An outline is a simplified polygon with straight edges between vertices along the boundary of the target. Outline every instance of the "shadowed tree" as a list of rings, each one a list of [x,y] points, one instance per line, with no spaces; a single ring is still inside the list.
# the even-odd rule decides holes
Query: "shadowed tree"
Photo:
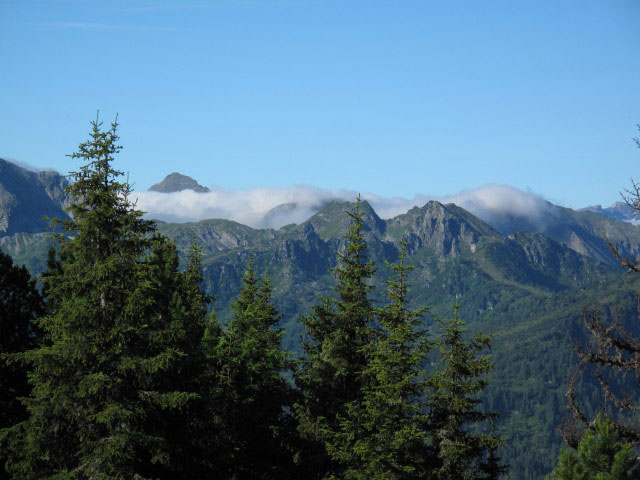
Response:
[[[221,398],[219,406],[222,426],[228,447],[226,451],[226,472],[220,472],[221,478],[244,479],[276,479],[297,478],[293,471],[293,460],[290,447],[293,428],[293,420],[290,412],[293,399],[293,388],[282,374],[291,367],[288,354],[281,349],[282,330],[277,326],[281,318],[271,301],[272,284],[268,277],[257,279],[251,258],[245,270],[242,289],[232,304],[233,316],[216,349],[217,371]]]
[[[351,219],[344,251],[338,255],[339,265],[333,270],[337,280],[336,290],[337,298],[325,298],[313,308],[312,313],[302,318],[308,340],[304,342],[305,356],[295,376],[296,384],[301,392],[301,398],[295,407],[301,436],[308,444],[303,447],[301,462],[305,465],[307,478],[329,478],[333,475],[341,479],[348,466],[334,446],[335,439],[341,430],[341,421],[348,416],[349,408],[363,400],[365,376],[373,335],[373,322],[375,313],[368,296],[373,287],[368,283],[374,272],[373,263],[367,260],[367,249],[363,234],[363,214],[358,197],[354,212],[347,212]]]
[[[175,245],[160,237],[153,236],[154,223],[144,219],[129,198],[130,186],[117,180],[121,173],[113,168],[113,157],[119,151],[116,122],[106,131],[96,119],[89,138],[72,157],[83,161],[80,170],[71,174],[74,182],[67,188],[73,199],[70,209],[73,219],[63,222],[68,238],[60,237],[60,255],[56,266],[46,276],[46,291],[51,307],[50,312],[42,318],[43,342],[36,348],[13,357],[27,362],[32,369],[32,394],[25,402],[31,418],[9,429],[12,456],[7,466],[16,478],[30,479],[55,478],[193,478],[198,469],[198,442],[185,419],[200,397],[198,379],[204,367],[201,341],[204,328],[203,303],[194,270],[199,261],[196,255],[192,257],[192,267],[185,273],[179,273]]]
[[[387,283],[387,296],[390,303],[384,308],[376,311],[377,321],[363,374],[362,400],[348,404],[344,416],[340,417],[339,429],[329,438],[330,455],[345,464],[343,478],[386,480],[426,478],[425,466],[433,461],[427,442],[428,433],[425,429],[427,416],[422,409],[426,391],[424,364],[432,347],[421,321],[426,307],[414,311],[407,309],[407,273],[413,268],[405,265],[406,244],[402,244],[398,264],[387,264],[395,273]]]
[[[495,479],[506,473],[506,467],[501,464],[496,452],[502,443],[502,439],[494,433],[475,433],[470,430],[472,426],[479,427],[485,422],[492,422],[498,417],[499,413],[479,411],[477,407],[481,403],[478,397],[488,384],[487,376],[493,367],[490,357],[482,352],[490,347],[491,336],[477,335],[468,341],[463,340],[464,324],[458,317],[458,307],[455,306],[453,319],[438,320],[442,337],[439,341],[439,352],[442,359],[435,372],[428,381],[430,389],[428,401],[429,409],[429,435],[438,460],[432,471],[433,478],[440,480]]]
[[[38,317],[44,314],[45,310],[43,299],[26,269],[13,264],[12,259],[7,255],[0,251],[0,429],[7,428],[25,420],[27,416],[26,408],[20,403],[19,398],[27,396],[31,389],[27,380],[27,367],[21,363],[11,361],[10,354],[20,353],[33,348],[37,345],[36,329],[36,321]],[[4,464],[4,455],[1,453],[7,450],[0,435],[0,461]],[[0,478],[8,478],[4,472],[4,468],[0,466]]]

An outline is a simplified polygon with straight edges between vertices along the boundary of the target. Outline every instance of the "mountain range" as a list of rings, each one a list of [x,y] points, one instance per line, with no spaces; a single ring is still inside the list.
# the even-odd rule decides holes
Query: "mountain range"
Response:
[[[601,205],[593,205],[579,210],[581,211],[590,211],[616,219],[637,224],[638,216],[635,209],[625,202],[620,201],[615,203],[608,207],[603,208]]]
[[[640,255],[640,228],[613,215],[613,210],[590,208],[578,212],[540,200],[542,207],[529,214],[508,214],[484,209],[481,218],[455,204],[432,201],[389,219],[381,219],[369,203],[363,202],[365,233],[371,259],[376,263],[374,302],[383,303],[382,286],[391,273],[385,262],[396,261],[401,242],[407,243],[408,261],[412,266],[410,304],[431,306],[424,325],[432,325],[435,316],[450,315],[454,304],[461,304],[460,313],[471,332],[494,333],[493,354],[495,369],[483,401],[486,406],[503,412],[498,429],[508,439],[503,453],[511,465],[511,478],[540,478],[551,469],[561,444],[557,429],[564,416],[564,390],[576,361],[571,346],[585,337],[580,325],[580,311],[585,304],[600,304],[607,312],[615,307],[624,315],[636,314],[635,294],[640,282],[624,274],[609,251],[606,240],[616,244],[624,256]],[[274,282],[273,301],[283,315],[284,346],[299,354],[302,329],[299,319],[322,296],[331,296],[334,281],[330,268],[335,266],[350,218],[344,213],[354,208],[353,202],[329,201],[319,205],[306,221],[275,228],[254,228],[223,218],[184,223],[157,222],[159,231],[174,240],[183,257],[194,239],[203,247],[204,289],[216,298],[214,306],[220,319],[229,319],[231,298],[238,293],[244,267],[251,256],[258,271],[267,272]],[[67,180],[52,172],[30,172],[0,159],[0,217],[7,226],[0,233],[0,247],[36,274],[42,271],[51,240],[41,230],[45,224],[37,216],[62,216],[68,199],[62,192]],[[158,191],[169,193],[187,188],[205,193],[194,179],[173,173],[154,188]],[[597,405],[599,394],[585,382],[580,390],[590,405]],[[285,203],[269,214],[276,215],[296,207]]]

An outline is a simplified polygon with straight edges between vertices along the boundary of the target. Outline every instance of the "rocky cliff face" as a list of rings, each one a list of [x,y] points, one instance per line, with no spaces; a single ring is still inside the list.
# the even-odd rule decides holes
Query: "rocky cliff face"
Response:
[[[533,294],[545,295],[593,283],[615,274],[614,269],[599,261],[579,254],[566,246],[540,234],[518,233],[505,236],[460,207],[432,202],[387,221],[381,219],[366,202],[362,202],[364,229],[369,255],[378,269],[375,283],[381,286],[391,273],[385,263],[397,260],[401,242],[408,244],[408,263],[413,264],[412,282],[416,302],[437,303],[453,301],[457,295],[467,295],[481,287],[483,292],[477,299],[468,298],[466,304],[470,310],[486,309],[486,296],[495,305],[517,297]],[[282,312],[291,318],[304,311],[321,295],[330,294],[333,284],[330,268],[336,266],[336,256],[343,248],[350,218],[345,212],[354,210],[354,203],[332,201],[307,221],[299,225],[291,225],[278,229],[254,229],[226,220],[209,220],[195,223],[175,224],[159,223],[159,231],[176,240],[179,250],[185,254],[194,237],[204,248],[203,262],[206,289],[217,296],[221,319],[228,315],[227,306],[239,287],[244,267],[251,256],[258,271],[268,271],[274,281],[274,299]]]
[[[409,252],[415,252],[419,249],[425,247],[431,250],[442,259],[458,255],[463,250],[475,253],[479,237],[497,237],[501,235],[487,224],[463,209],[453,204],[444,205],[435,201],[431,201],[421,208],[415,207],[405,214],[397,216],[387,222],[387,238],[392,241],[404,240],[408,245]]]
[[[37,233],[48,228],[48,224],[42,217],[56,217],[62,219],[68,218],[65,208],[68,204],[69,198],[64,189],[68,184],[67,179],[56,172],[50,171],[33,172],[20,167],[8,161],[0,159],[0,236],[12,235],[20,232]]]
[[[178,224],[157,221],[157,228],[159,232],[173,239],[176,243],[179,250],[186,252],[195,240],[198,245],[202,246],[204,255],[210,255],[231,249],[242,248],[251,248],[261,243],[270,241],[277,235],[273,229],[262,229],[258,230],[229,220],[216,219]]]

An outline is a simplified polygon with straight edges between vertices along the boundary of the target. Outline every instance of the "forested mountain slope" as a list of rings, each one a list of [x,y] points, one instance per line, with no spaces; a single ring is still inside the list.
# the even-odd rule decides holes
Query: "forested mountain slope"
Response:
[[[557,428],[564,415],[564,391],[576,361],[571,346],[582,339],[581,308],[594,302],[605,307],[621,306],[623,315],[631,318],[637,310],[634,298],[640,284],[623,273],[606,249],[605,236],[621,246],[624,255],[632,255],[640,249],[640,230],[634,225],[590,212],[577,212],[550,204],[548,221],[535,223],[530,218],[493,218],[490,224],[455,205],[432,201],[389,220],[381,219],[365,201],[362,205],[369,252],[376,265],[375,284],[380,287],[390,274],[384,262],[397,260],[401,240],[407,243],[407,262],[416,266],[409,276],[411,306],[430,305],[430,312],[424,319],[426,325],[433,324],[433,315],[450,315],[454,304],[459,302],[461,317],[473,332],[481,331],[495,335],[493,350],[495,368],[484,400],[489,408],[503,411],[499,427],[506,440],[503,455],[511,465],[511,478],[540,478],[552,468],[561,444]],[[299,354],[302,331],[299,316],[309,311],[322,295],[333,295],[334,278],[329,269],[336,265],[336,255],[341,249],[349,220],[345,212],[353,207],[349,202],[329,202],[305,222],[276,229],[255,229],[229,220],[215,219],[181,224],[158,222],[158,231],[175,240],[182,258],[194,241],[203,247],[204,285],[207,293],[216,296],[214,306],[220,319],[230,318],[230,299],[238,293],[244,268],[251,256],[258,272],[267,271],[273,280],[273,300],[283,315],[284,346]],[[0,232],[0,248],[36,274],[45,269],[47,250],[53,244],[47,233],[36,233],[46,225],[35,216],[64,216],[65,197],[60,194],[65,179],[42,173],[20,172],[21,168],[5,161],[13,176],[0,176],[0,183],[6,191],[18,181],[28,183],[37,203],[21,203],[23,196],[15,195],[2,205],[8,228]],[[584,384],[581,393],[593,408],[599,402],[595,390]],[[379,289],[373,295],[380,306],[384,302]]]
[[[412,305],[431,305],[431,315],[425,316],[425,323],[432,324],[434,315],[450,315],[452,304],[461,303],[461,313],[471,330],[495,334],[494,355],[496,365],[486,397],[487,406],[502,411],[501,430],[507,439],[504,453],[512,465],[512,478],[539,478],[551,469],[561,444],[557,428],[564,416],[564,392],[575,361],[571,346],[581,339],[580,317],[582,306],[593,301],[616,305],[622,301],[631,309],[635,284],[626,280],[620,269],[583,255],[541,234],[517,233],[505,236],[458,206],[430,203],[386,222],[365,203],[365,232],[371,256],[377,267],[375,284],[380,286],[390,273],[383,262],[396,260],[401,239],[408,243],[408,261],[416,267],[410,276]],[[229,318],[229,301],[238,289],[243,267],[251,255],[258,270],[268,271],[274,282],[274,302],[284,315],[285,346],[299,353],[302,330],[298,316],[308,311],[321,295],[332,295],[333,279],[328,269],[335,265],[336,254],[344,243],[341,237],[348,222],[345,212],[351,204],[335,202],[328,205],[302,225],[284,227],[279,230],[255,230],[226,221],[216,220],[187,224],[160,224],[160,231],[177,239],[181,251],[186,251],[194,235],[199,242],[209,237],[226,238],[227,249],[217,240],[217,252],[209,248],[203,263],[206,291],[217,295],[216,307],[219,317]],[[585,393],[594,406],[598,397],[590,396],[588,387]]]

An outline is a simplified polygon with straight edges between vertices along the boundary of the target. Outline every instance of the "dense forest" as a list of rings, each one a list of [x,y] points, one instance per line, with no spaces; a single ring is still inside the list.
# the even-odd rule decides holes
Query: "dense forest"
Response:
[[[513,414],[505,424],[499,421],[506,404],[523,411],[522,417],[554,429],[560,422],[567,449],[550,451],[551,438],[534,438],[541,450],[517,453],[530,461],[510,478],[531,477],[546,465],[536,465],[536,457],[553,455],[553,479],[637,478],[640,471],[635,458],[640,440],[636,416],[638,357],[637,328],[623,321],[638,311],[631,297],[611,309],[595,307],[584,311],[583,325],[574,325],[568,305],[580,305],[594,293],[594,289],[566,289],[534,270],[521,279],[532,290],[544,293],[556,287],[561,294],[512,299],[509,307],[519,315],[496,316],[489,336],[464,321],[473,297],[492,297],[481,277],[472,281],[450,311],[434,311],[413,302],[407,251],[412,246],[403,241],[394,262],[374,264],[365,232],[366,204],[359,199],[343,216],[344,240],[333,259],[314,258],[318,270],[331,271],[332,291],[316,293],[300,322],[301,348],[294,349],[285,337],[282,315],[275,306],[272,280],[260,257],[243,257],[239,293],[230,298],[228,286],[219,293],[228,303],[214,310],[204,288],[202,246],[193,235],[186,257],[130,200],[131,188],[112,165],[119,148],[116,123],[106,130],[94,121],[90,138],[72,155],[82,163],[67,190],[72,198],[69,218],[64,220],[39,283],[0,252],[1,375],[0,452],[6,478],[31,479],[139,478],[270,479],[489,479],[509,477],[510,443],[532,430]],[[540,244],[540,238],[515,238],[511,243],[495,239],[480,246],[493,269],[498,264],[515,278],[525,262],[506,263],[501,248]],[[562,256],[602,280],[601,298],[620,293],[621,285],[606,281],[610,272],[562,251]],[[531,378],[542,354],[553,358],[548,371],[539,371],[540,384],[521,392],[510,387],[512,378]],[[525,326],[541,340],[534,353],[499,332]],[[582,339],[578,354],[553,350],[552,336]],[[574,416],[569,418],[560,404],[566,390]],[[465,262],[453,259],[452,270],[465,277]],[[577,366],[575,381],[565,384],[567,369]],[[638,264],[618,257],[630,271],[638,271]],[[491,356],[491,346],[502,343],[499,355]],[[635,280],[615,280],[636,289]],[[565,308],[566,324],[556,324]],[[561,282],[576,282],[569,272]],[[535,317],[526,315],[536,301]],[[550,330],[545,315],[557,322]],[[501,376],[490,375],[499,366]]]

